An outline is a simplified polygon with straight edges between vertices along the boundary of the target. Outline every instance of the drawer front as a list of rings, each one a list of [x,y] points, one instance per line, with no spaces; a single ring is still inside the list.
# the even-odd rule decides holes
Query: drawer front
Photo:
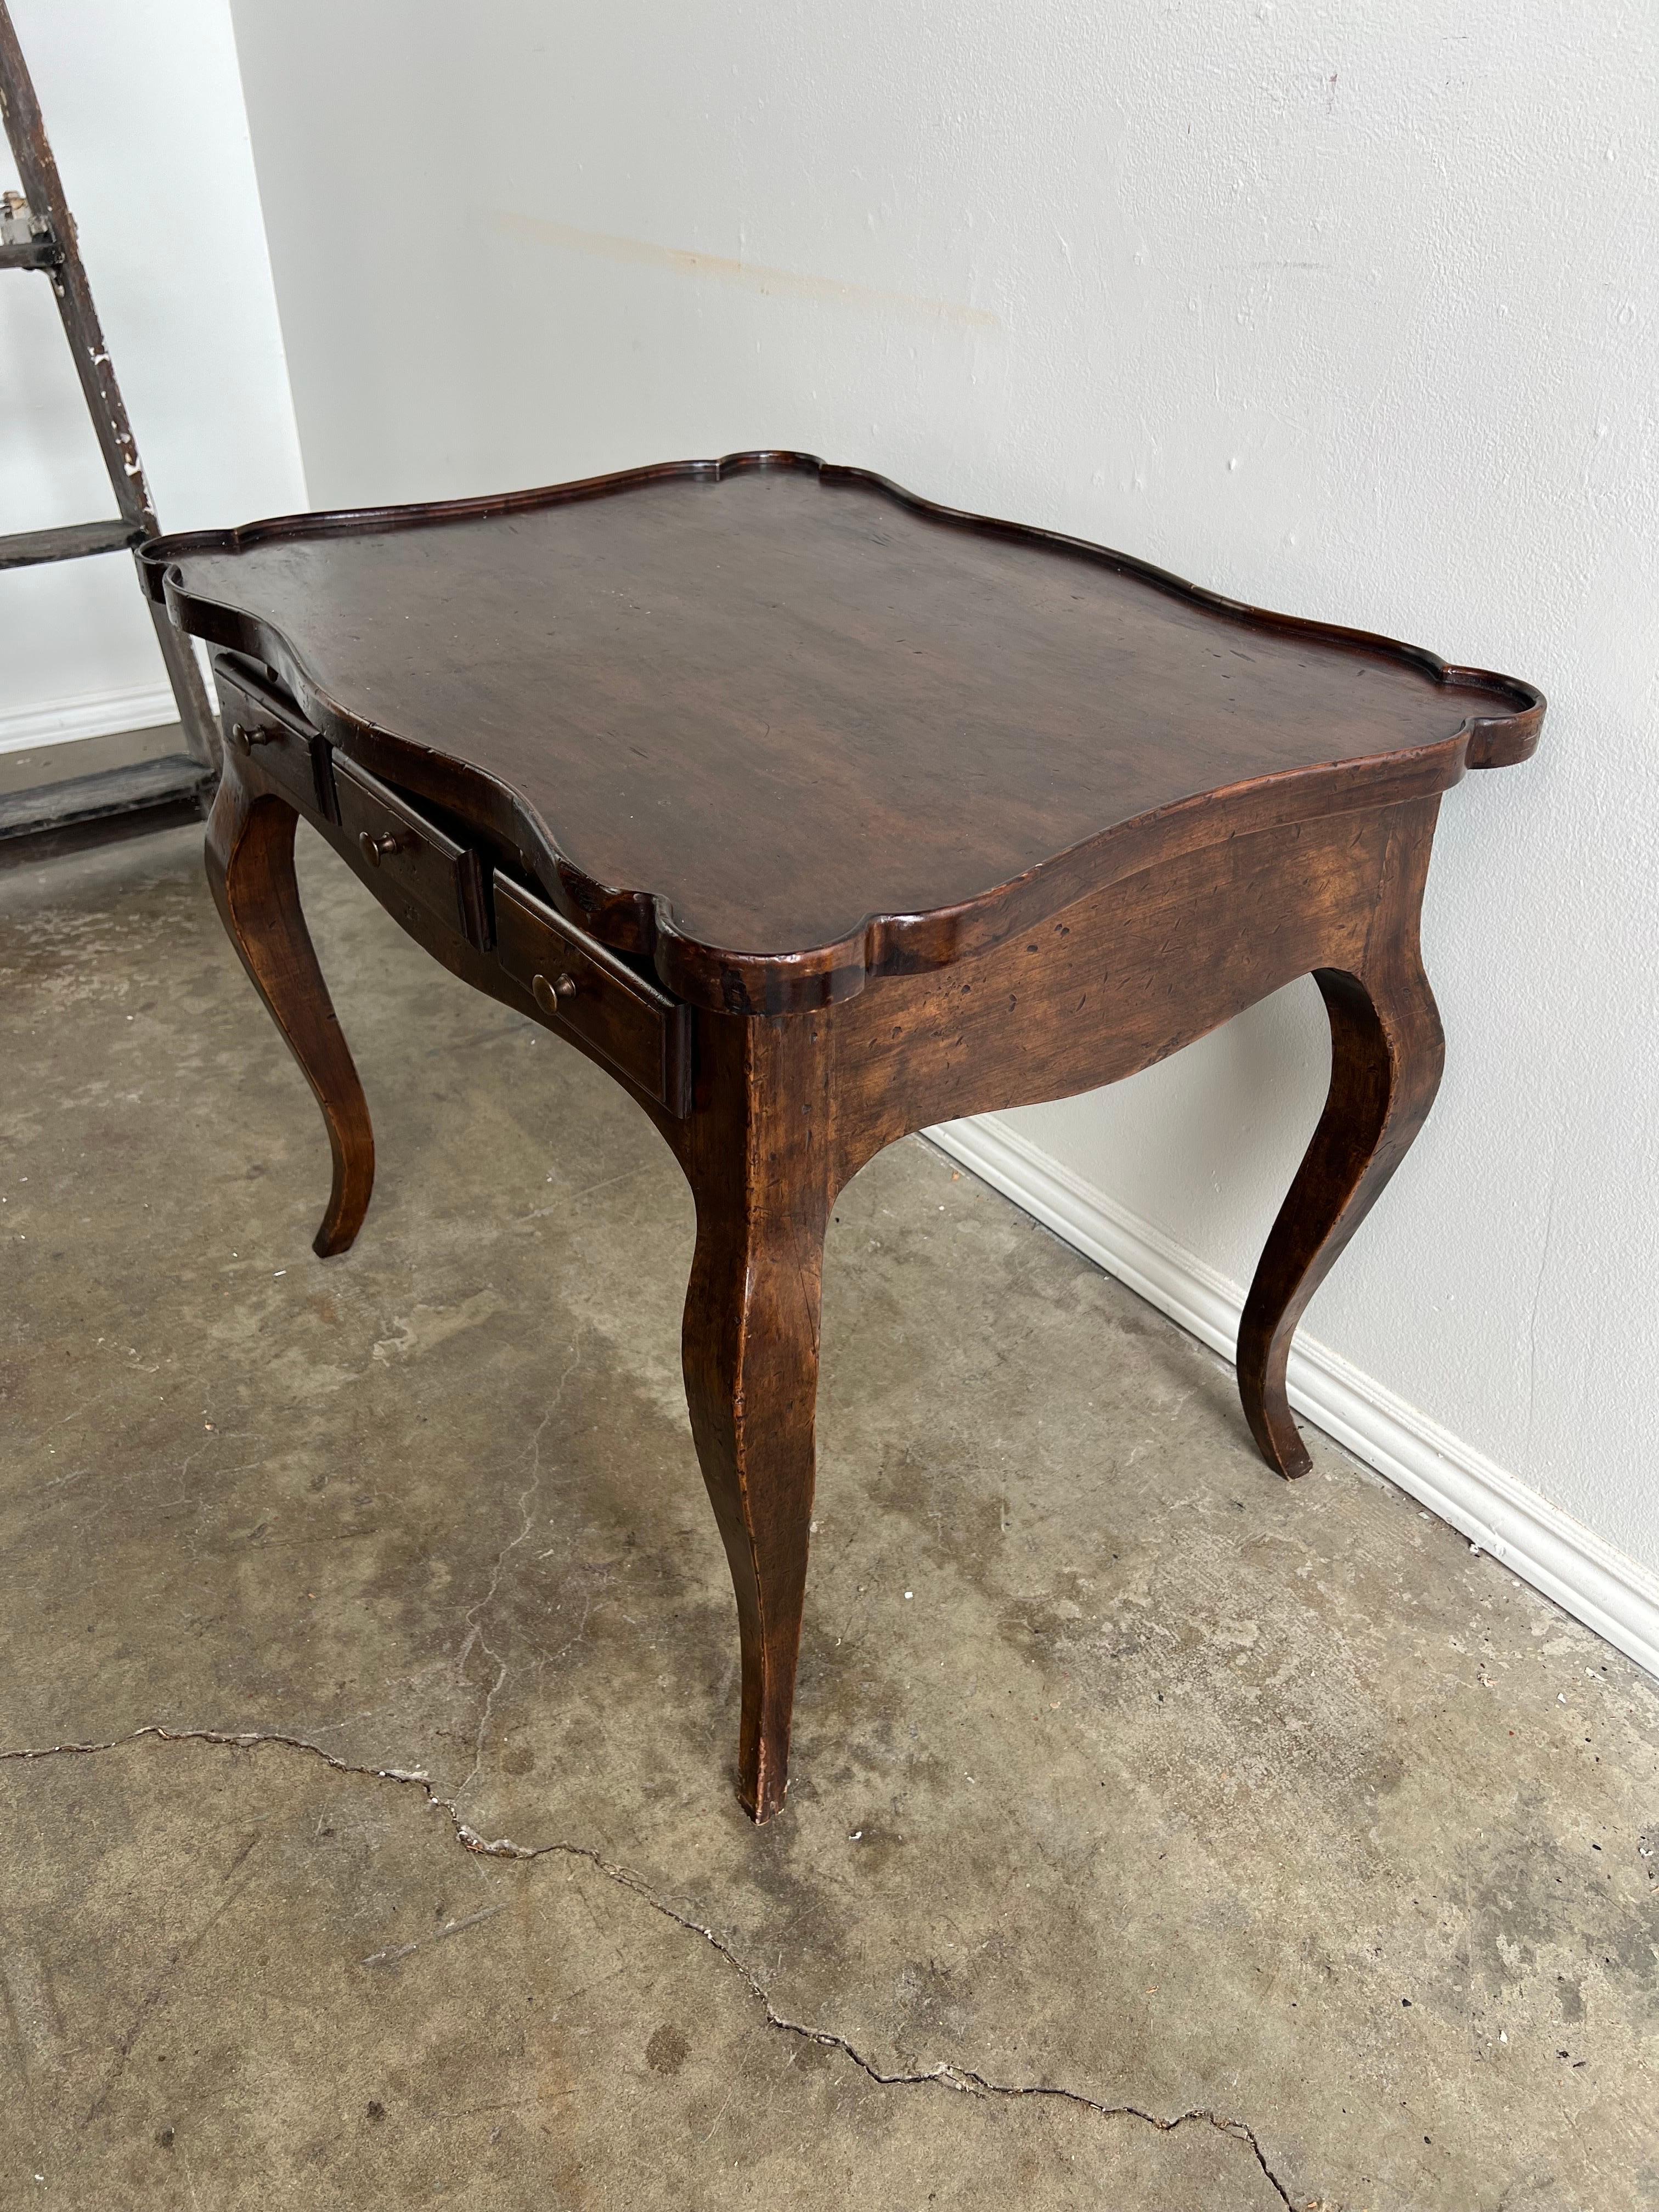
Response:
[[[244,690],[222,665],[215,668],[221,698],[222,726],[226,744],[258,769],[309,815],[330,816],[325,765],[318,757],[325,742],[318,732],[308,732],[296,713],[280,720],[253,690]]]
[[[608,949],[562,918],[539,899],[497,873],[493,879],[497,956],[505,970],[533,997],[539,1015],[551,1028],[577,1036],[676,1118],[685,1118],[690,1107],[690,1010],[635,972]]]
[[[460,845],[368,771],[336,751],[332,763],[340,829],[357,846],[359,857],[378,875],[388,904],[395,908],[401,899],[412,902],[461,933],[480,949],[488,949],[479,864],[476,854]]]

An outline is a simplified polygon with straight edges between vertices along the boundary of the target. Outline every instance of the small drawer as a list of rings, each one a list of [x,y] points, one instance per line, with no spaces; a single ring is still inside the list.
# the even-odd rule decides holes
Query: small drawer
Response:
[[[538,899],[498,873],[493,878],[497,956],[503,969],[533,997],[539,1015],[551,1028],[576,1036],[676,1118],[686,1118],[690,1106],[690,1010]]]
[[[483,950],[489,947],[477,854],[461,846],[366,769],[336,751],[332,765],[340,829],[356,845],[360,857],[378,874],[388,905],[395,909],[401,900],[412,901]]]
[[[215,675],[221,698],[222,727],[226,744],[248,761],[310,815],[331,816],[325,762],[319,757],[326,750],[325,740],[308,726],[295,708],[278,702],[268,688],[222,661],[216,662]]]

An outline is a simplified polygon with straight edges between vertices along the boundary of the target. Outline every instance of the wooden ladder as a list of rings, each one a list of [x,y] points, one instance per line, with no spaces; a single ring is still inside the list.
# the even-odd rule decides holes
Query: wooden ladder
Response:
[[[38,270],[51,284],[118,512],[111,520],[0,535],[0,570],[131,550],[160,528],[79,251],[76,229],[6,0],[0,0],[0,115],[24,191],[0,195],[0,270]],[[218,729],[192,646],[145,594],[188,751],[181,756],[119,768],[0,799],[0,842],[41,829],[199,801],[217,771]]]

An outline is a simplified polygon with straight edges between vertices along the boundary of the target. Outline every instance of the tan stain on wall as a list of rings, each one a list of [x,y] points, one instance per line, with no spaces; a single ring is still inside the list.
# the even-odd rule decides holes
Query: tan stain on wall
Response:
[[[509,210],[487,210],[485,219],[494,228],[620,264],[650,268],[741,285],[763,295],[788,297],[852,307],[899,310],[963,328],[1000,330],[999,319],[988,312],[951,302],[792,271],[736,258],[665,246],[648,240],[592,230]]]

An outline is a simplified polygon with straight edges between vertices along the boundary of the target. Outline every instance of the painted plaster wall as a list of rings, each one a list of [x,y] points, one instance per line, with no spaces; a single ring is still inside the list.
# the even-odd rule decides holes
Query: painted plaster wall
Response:
[[[1306,1324],[1358,1367],[1632,1556],[1659,1567],[1659,291],[1655,260],[1659,17],[1610,0],[1401,0],[1387,9],[1255,0],[790,4],[442,7],[419,0],[234,0],[234,14],[307,470],[321,501],[450,495],[768,443],[874,465],[929,495],[1112,542],[1246,600],[1389,632],[1540,682],[1553,700],[1542,754],[1527,770],[1468,781],[1447,803],[1425,946],[1451,1043],[1435,1118]],[[1057,1160],[1222,1273],[1243,1282],[1320,1105],[1327,1055],[1316,994],[1303,983],[1115,1091],[1011,1118]]]
[[[12,0],[12,11],[80,233],[82,248],[158,511],[169,529],[206,526],[305,503],[304,483],[226,0]],[[114,556],[0,575],[0,750],[174,719],[161,659],[129,561]],[[0,280],[0,530],[27,530],[110,516],[114,507],[46,279],[14,272]],[[9,150],[0,141],[0,183],[17,186]]]

